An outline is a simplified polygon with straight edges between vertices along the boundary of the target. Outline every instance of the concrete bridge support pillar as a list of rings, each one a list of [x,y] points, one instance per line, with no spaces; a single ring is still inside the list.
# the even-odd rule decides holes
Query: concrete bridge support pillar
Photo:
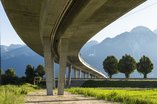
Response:
[[[53,91],[51,90],[53,90],[54,82],[54,57],[52,56],[51,49],[51,43],[50,38],[43,38],[43,47],[44,51],[43,49],[44,53],[45,67],[46,77],[46,81],[47,95],[53,95]]]
[[[74,78],[76,78],[76,68],[73,68],[74,72]]]
[[[59,51],[60,53],[59,66],[60,64],[59,73],[58,88],[58,95],[63,95],[64,93],[65,79],[66,68],[66,64],[68,49],[68,39],[64,38],[63,37],[60,41]]]
[[[87,73],[87,78],[90,78],[90,73]]]
[[[78,80],[79,76],[79,70],[77,68],[76,73],[76,77]]]
[[[86,73],[84,71],[83,73],[83,77],[85,80],[86,76]]]
[[[93,77],[96,79],[96,76]]]
[[[53,73],[54,73],[52,77],[53,77],[53,89],[57,88],[56,87],[56,82],[55,73],[54,62],[55,64],[54,60],[54,56],[52,57],[53,65]]]
[[[68,68],[68,78],[67,87],[70,87],[71,81],[71,71],[72,67],[71,64]]]
[[[81,76],[81,70],[78,70],[78,77],[80,80]]]
[[[92,80],[93,76],[91,73],[91,78]]]

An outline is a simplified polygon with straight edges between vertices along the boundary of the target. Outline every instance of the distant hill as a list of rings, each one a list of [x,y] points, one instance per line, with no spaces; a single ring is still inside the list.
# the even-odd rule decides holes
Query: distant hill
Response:
[[[0,66],[4,71],[11,67],[15,69],[16,70],[16,74],[19,76],[20,76],[24,75],[25,71],[25,69],[26,65],[30,64],[36,67],[39,64],[43,64],[43,58],[37,54],[29,48],[27,46],[23,45],[15,45],[11,44],[13,45],[7,46],[1,45],[0,50],[1,48],[1,66]]]
[[[8,68],[12,68],[15,69],[17,76],[23,76],[25,75],[25,71],[26,65],[30,64],[34,66],[36,68],[39,64],[43,64],[44,66],[44,61],[43,57],[42,57],[30,49],[28,46],[24,45],[14,44],[9,45],[11,46],[0,45],[1,54],[0,57],[1,61],[0,66],[3,70],[4,71],[8,69]],[[56,78],[58,76],[59,66],[58,64],[54,64],[55,70],[55,74]]]
[[[153,33],[156,33],[157,35],[157,29],[153,31],[155,32]]]
[[[23,45],[16,44],[12,44],[9,46],[1,45],[0,50],[1,48],[1,53],[5,53],[12,50],[22,47]]]
[[[101,71],[105,73],[103,67],[102,63],[105,58],[109,55],[115,55],[119,60],[122,56],[122,55],[126,54],[126,53],[131,55],[132,56],[138,61],[142,55],[146,55],[146,56],[150,57],[150,58],[154,64],[155,67],[152,73],[149,74],[148,77],[157,77],[157,34],[156,34],[149,29],[145,27],[140,26],[133,29],[129,32],[125,32],[113,38],[107,38],[105,39],[100,43],[88,47],[88,51],[86,44],[81,50],[81,54],[84,59],[85,60],[90,64]],[[132,74],[131,77],[138,77],[138,76],[142,77],[143,76],[136,72]],[[124,75],[122,74],[117,74],[112,77],[124,77]],[[84,51],[85,50],[87,51]]]

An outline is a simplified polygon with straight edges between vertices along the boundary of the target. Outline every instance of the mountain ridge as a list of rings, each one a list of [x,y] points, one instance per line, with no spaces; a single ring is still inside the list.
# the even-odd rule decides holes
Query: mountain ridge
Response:
[[[140,27],[133,28],[130,32],[125,32],[118,35],[112,38],[105,39],[101,42],[98,44],[92,47],[92,50],[89,50],[83,53],[81,52],[82,57],[90,64],[98,69],[104,73],[104,70],[102,64],[103,61],[107,56],[112,55],[116,56],[119,60],[123,55],[128,54],[129,54],[135,58],[137,62],[143,55],[149,56],[152,61],[153,61],[155,68],[152,73],[149,74],[149,77],[156,77],[157,72],[156,68],[157,66],[156,62],[157,62],[156,56],[157,57],[156,52],[157,54],[157,47],[156,49],[157,39],[157,34],[156,34],[149,29],[145,27],[140,26]],[[140,76],[138,75],[140,74],[136,72],[136,74],[132,74],[132,77]],[[118,74],[114,76],[117,77],[123,76],[124,78],[124,75],[120,75]],[[155,76],[154,74],[155,72]],[[141,75],[140,77],[142,77]],[[93,55],[90,55],[91,54]]]

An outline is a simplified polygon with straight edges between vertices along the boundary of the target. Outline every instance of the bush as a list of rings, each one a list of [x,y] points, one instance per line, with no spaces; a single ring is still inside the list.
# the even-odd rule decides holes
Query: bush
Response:
[[[83,87],[131,87],[138,88],[136,87],[141,88],[157,88],[157,81],[153,80],[155,81],[143,81],[145,80],[141,81],[106,81],[108,80],[104,81],[99,81],[89,80],[85,82],[84,82],[82,86]]]
[[[2,75],[1,80],[2,78],[2,83],[1,81],[2,85],[11,84],[16,85],[20,85],[25,83],[25,77],[22,77],[20,78],[16,76],[14,77],[7,77],[6,75]]]

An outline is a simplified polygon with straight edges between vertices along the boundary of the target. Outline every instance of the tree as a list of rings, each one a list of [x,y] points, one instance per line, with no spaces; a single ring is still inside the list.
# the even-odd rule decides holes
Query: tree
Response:
[[[2,69],[0,67],[0,84],[1,86],[2,74]]]
[[[5,76],[8,77],[15,77],[16,75],[16,74],[13,68],[9,68],[9,69],[5,71]]]
[[[126,78],[129,78],[131,73],[136,69],[136,62],[134,58],[129,55],[125,54],[127,55],[121,57],[123,58],[119,60],[118,67],[119,72],[124,73]]]
[[[153,65],[151,61],[148,57],[144,56],[142,56],[140,60],[137,64],[137,70],[138,72],[143,74],[145,79],[146,77],[147,79],[147,74],[151,72],[153,69]]]
[[[0,67],[0,76],[2,73],[2,69]]]
[[[118,73],[118,60],[113,56],[108,56],[103,62],[103,67],[106,73],[108,73],[108,75],[111,79],[112,77],[112,75]]]
[[[45,76],[45,71],[43,65],[38,65],[36,69],[36,71],[41,78],[43,78],[44,74]]]
[[[26,68],[25,73],[26,77],[26,81],[33,84],[34,83],[35,71],[33,66],[31,65],[27,65]]]

